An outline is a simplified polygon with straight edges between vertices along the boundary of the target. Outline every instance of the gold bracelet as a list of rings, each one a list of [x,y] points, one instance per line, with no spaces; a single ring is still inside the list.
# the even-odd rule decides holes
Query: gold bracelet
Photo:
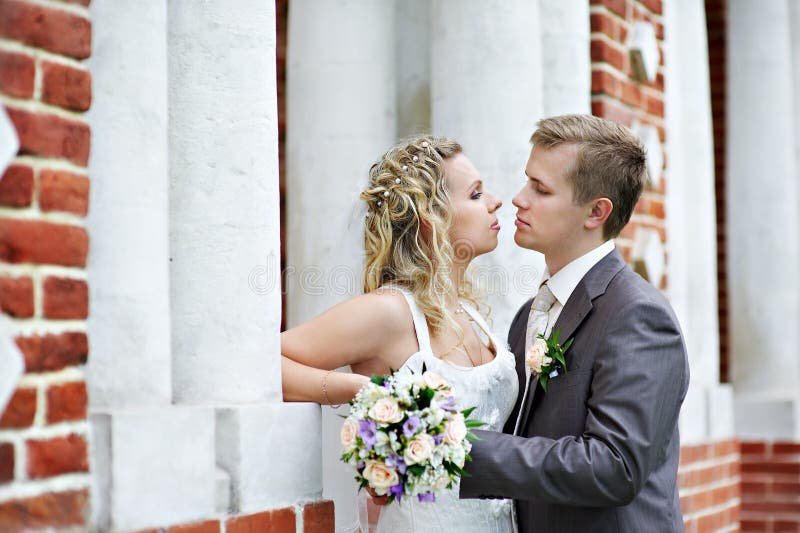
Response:
[[[327,379],[329,374],[335,370],[329,370],[323,378],[322,389],[324,399],[331,408],[338,408],[343,404],[334,405],[330,400],[327,393]]]

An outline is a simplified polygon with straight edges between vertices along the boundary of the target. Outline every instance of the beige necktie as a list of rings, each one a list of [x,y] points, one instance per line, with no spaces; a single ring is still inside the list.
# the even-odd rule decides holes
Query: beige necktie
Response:
[[[549,312],[556,300],[556,299],[545,281],[540,287],[539,291],[533,301],[530,311],[527,324],[526,335],[525,353],[526,355],[533,344],[540,333],[545,334],[548,323]]]

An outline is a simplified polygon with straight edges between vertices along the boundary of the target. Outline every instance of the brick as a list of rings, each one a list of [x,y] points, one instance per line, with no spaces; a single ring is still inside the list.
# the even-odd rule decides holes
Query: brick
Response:
[[[800,533],[800,515],[796,520],[792,521],[786,520],[774,520],[772,527],[772,531],[778,533]]]
[[[45,318],[58,319],[82,319],[88,317],[88,286],[86,281],[74,279],[49,276],[43,281],[43,314]]]
[[[333,501],[327,500],[311,503],[304,506],[303,511],[303,523],[304,533],[334,533],[335,529],[334,509],[334,505]]]
[[[626,17],[626,0],[591,0],[590,5],[604,6],[616,13],[620,16],[624,18]]]
[[[91,75],[89,71],[53,62],[45,61],[42,65],[42,100],[54,105],[78,111],[85,111],[90,108],[92,96]]]
[[[88,7],[90,4],[91,0],[59,0],[65,3],[82,5],[83,6]]]
[[[793,482],[777,481],[772,482],[771,491],[776,494],[792,494],[796,496],[800,497],[800,479],[796,480],[798,481]],[[797,509],[800,511],[800,508]]]
[[[647,112],[653,115],[660,117],[664,117],[664,103],[662,99],[651,96],[647,96],[644,100],[645,104],[645,108]]]
[[[623,125],[630,127],[633,121],[634,116],[630,109],[619,103],[604,99],[602,100],[597,100],[592,102],[592,114],[600,117],[607,118]]]
[[[656,15],[660,15],[663,13],[663,9],[662,0],[638,0],[644,6],[651,12]]]
[[[0,443],[0,484],[9,482],[14,480],[15,460],[14,447],[12,443]]]
[[[32,46],[75,58],[82,59],[88,58],[91,53],[91,22],[86,18],[63,10],[32,4],[18,0],[3,0],[3,15],[0,19],[0,36],[19,41]]]
[[[294,509],[289,508],[275,510],[232,518],[227,520],[225,528],[226,533],[282,533],[296,530],[296,521]]]
[[[800,454],[800,443],[784,442],[773,442],[772,447],[773,453],[777,455],[782,454]]]
[[[88,178],[65,171],[49,169],[45,169],[40,172],[39,187],[39,204],[42,211],[64,211],[84,216],[88,213],[90,183]]]
[[[0,205],[11,207],[26,207],[31,205],[33,197],[34,181],[34,173],[31,167],[24,165],[11,165],[0,180]]]
[[[624,59],[625,55],[622,50],[603,39],[594,38],[591,42],[590,49],[591,62],[604,62],[609,64],[618,70],[622,71],[624,67]]]
[[[771,462],[748,463],[742,463],[742,472],[749,473],[763,473],[786,474],[800,474],[800,463],[769,461]]]
[[[712,456],[716,457],[720,457],[737,453],[739,453],[739,442],[732,440],[718,442],[713,444]]]
[[[0,311],[17,318],[31,318],[34,314],[34,298],[33,283],[30,277],[13,278],[0,276]]]
[[[665,210],[664,203],[661,201],[651,200],[649,207],[649,214],[656,217],[661,219],[665,219]]]
[[[219,520],[210,520],[208,521],[198,522],[190,524],[174,526],[165,529],[165,533],[219,533],[221,530],[221,526]]]
[[[740,525],[742,533],[757,532],[762,533],[769,530],[769,525],[766,521],[756,520],[742,520]]]
[[[0,521],[5,531],[23,531],[85,525],[89,509],[89,493],[86,489],[74,491],[45,493],[35,497],[0,502]]]
[[[30,373],[56,371],[67,367],[86,363],[88,356],[88,340],[86,334],[81,332],[66,332],[58,334],[49,334],[41,336],[19,337],[15,340],[25,359],[26,372]]]
[[[45,113],[39,113],[11,108],[7,108],[8,114],[15,126],[20,140],[20,153],[26,153],[46,157],[66,159],[78,165],[86,167],[88,161],[90,146],[90,128],[86,123]]]
[[[622,81],[618,78],[609,72],[604,70],[593,70],[591,79],[592,83],[591,90],[592,94],[606,94],[615,98],[620,98],[622,91]]]
[[[35,64],[33,58],[28,55],[19,53],[0,51],[0,91],[10,96],[14,97],[27,99],[33,97],[35,73]]]
[[[33,388],[18,388],[12,396],[5,410],[0,418],[0,428],[6,429],[11,428],[25,428],[30,427],[33,423],[36,412],[37,404],[37,391]]]
[[[46,419],[48,424],[53,424],[65,421],[76,420],[85,420],[86,416],[88,401],[87,389],[85,382],[72,382],[59,385],[51,386],[47,391],[47,406]]]
[[[633,107],[641,107],[643,98],[641,91],[641,87],[636,82],[627,81],[621,84],[621,101]]]
[[[42,440],[27,440],[28,468],[28,474],[31,479],[45,478],[73,472],[88,472],[88,461],[87,444],[84,438],[76,434],[71,434],[65,437],[59,437]]]
[[[689,464],[705,460],[709,457],[709,446],[704,444],[699,445],[687,446],[682,446],[680,450],[679,465]]]
[[[0,218],[0,260],[12,263],[35,263],[85,267],[88,249],[88,235],[85,229],[80,227],[37,220],[28,220]]]
[[[590,15],[590,31],[602,33],[614,40],[618,42],[623,42],[621,35],[621,25],[612,15],[602,12],[600,13],[594,13]]]
[[[770,513],[774,514],[781,513],[798,513],[800,510],[800,505],[796,502],[780,502],[764,501],[762,502],[750,502],[746,503],[746,511],[752,511]],[[800,514],[798,514],[798,518],[800,518]]]

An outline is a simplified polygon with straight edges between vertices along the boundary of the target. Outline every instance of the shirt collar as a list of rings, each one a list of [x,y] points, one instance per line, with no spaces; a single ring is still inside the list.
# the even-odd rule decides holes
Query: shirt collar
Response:
[[[560,304],[564,306],[576,287],[587,273],[602,259],[612,251],[615,247],[613,240],[609,240],[569,263],[554,275],[550,276],[549,272],[545,270],[543,279],[547,282],[549,288]]]

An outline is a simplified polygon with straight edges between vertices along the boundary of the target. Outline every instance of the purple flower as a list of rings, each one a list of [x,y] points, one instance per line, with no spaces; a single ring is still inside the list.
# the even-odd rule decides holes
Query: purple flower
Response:
[[[411,438],[418,431],[422,424],[421,419],[417,416],[412,416],[403,424],[403,432],[406,437]]]
[[[357,469],[360,473],[365,467],[365,463],[366,462],[362,461],[357,464]]]
[[[403,492],[403,483],[401,482],[389,488],[388,494],[389,496],[394,495],[397,501],[400,502]]]
[[[362,439],[367,449],[370,450],[374,447],[376,441],[377,429],[377,424],[370,420],[358,420],[359,428],[359,435]]]
[[[418,498],[419,502],[435,502],[435,494],[429,491],[423,494],[418,494]]]
[[[455,401],[456,401],[454,396],[449,396],[443,401],[439,405],[442,409],[453,412],[457,410],[455,405]]]
[[[386,458],[385,462],[388,467],[397,469],[400,474],[405,474],[407,469],[404,459],[400,456],[395,454],[391,454]]]
[[[439,434],[440,435],[433,435],[434,444],[439,445],[443,442],[443,435]]]

